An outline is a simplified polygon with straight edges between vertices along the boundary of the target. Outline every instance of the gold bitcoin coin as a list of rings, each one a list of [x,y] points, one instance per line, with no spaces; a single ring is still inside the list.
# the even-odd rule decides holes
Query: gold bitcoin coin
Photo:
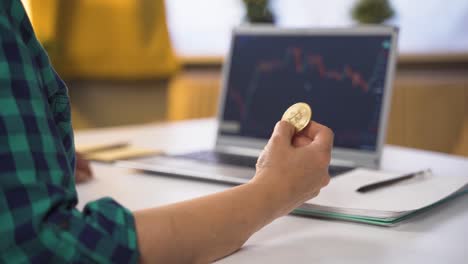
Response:
[[[301,102],[293,105],[288,108],[283,115],[282,120],[284,120],[290,123],[296,128],[296,132],[298,132],[302,130],[307,126],[310,121],[312,117],[312,111],[309,105],[305,103]]]

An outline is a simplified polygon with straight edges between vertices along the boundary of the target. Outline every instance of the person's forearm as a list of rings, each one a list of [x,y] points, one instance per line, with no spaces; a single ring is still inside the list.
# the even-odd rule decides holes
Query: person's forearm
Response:
[[[140,211],[134,213],[142,262],[161,263],[204,263],[213,261],[229,254],[240,248],[250,236],[261,228],[286,212],[284,206],[278,206],[286,200],[281,197],[277,197],[270,187],[250,183],[219,193],[188,201],[162,207]]]

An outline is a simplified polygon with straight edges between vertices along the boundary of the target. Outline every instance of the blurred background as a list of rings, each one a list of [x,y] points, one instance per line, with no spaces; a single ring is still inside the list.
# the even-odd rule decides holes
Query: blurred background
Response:
[[[74,128],[80,129],[215,117],[221,83],[221,70],[223,61],[229,48],[231,29],[235,26],[252,23],[270,23],[280,27],[319,27],[346,26],[367,23],[396,25],[400,27],[399,54],[387,143],[468,156],[468,26],[468,0],[335,0],[321,1],[299,0],[47,0],[22,0],[30,16],[37,35],[48,52],[55,67],[68,84],[72,105]]]

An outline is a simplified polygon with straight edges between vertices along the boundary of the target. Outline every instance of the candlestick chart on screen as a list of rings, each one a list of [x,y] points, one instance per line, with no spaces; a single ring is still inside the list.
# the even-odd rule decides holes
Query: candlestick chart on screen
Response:
[[[227,96],[224,111],[224,120],[238,123],[238,131],[227,131],[226,134],[235,134],[263,138],[268,138],[274,125],[280,118],[285,109],[294,103],[304,101],[312,106],[314,120],[328,126],[335,132],[335,144],[344,147],[368,149],[372,150],[375,146],[381,111],[381,107],[385,84],[390,44],[389,38],[384,36],[348,37],[325,37],[309,39],[289,37],[280,38],[276,36],[248,37],[237,39],[234,43],[228,82]]]

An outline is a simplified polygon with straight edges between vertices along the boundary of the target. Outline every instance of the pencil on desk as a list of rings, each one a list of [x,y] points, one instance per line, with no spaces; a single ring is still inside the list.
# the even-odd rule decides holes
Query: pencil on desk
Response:
[[[406,180],[411,179],[417,176],[425,174],[431,172],[431,170],[429,169],[425,169],[427,170],[424,170],[407,174],[404,175],[399,177],[387,180],[385,180],[370,184],[362,186],[356,190],[357,192],[364,193],[387,187]]]

